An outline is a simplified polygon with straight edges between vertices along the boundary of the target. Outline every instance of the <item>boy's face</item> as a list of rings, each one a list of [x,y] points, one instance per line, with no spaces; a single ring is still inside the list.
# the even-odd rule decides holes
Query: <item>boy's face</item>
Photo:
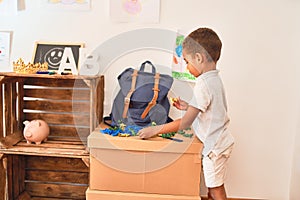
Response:
[[[199,58],[195,55],[188,54],[184,48],[182,54],[184,59],[187,64],[187,68],[190,73],[194,76],[197,77],[201,75],[203,71],[201,68],[201,65],[199,61]]]

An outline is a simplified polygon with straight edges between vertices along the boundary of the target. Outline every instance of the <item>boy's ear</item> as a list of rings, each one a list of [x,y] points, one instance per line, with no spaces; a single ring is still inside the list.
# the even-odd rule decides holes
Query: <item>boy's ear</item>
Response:
[[[202,63],[204,60],[204,58],[202,54],[200,53],[196,53],[195,56],[196,60],[198,63]]]

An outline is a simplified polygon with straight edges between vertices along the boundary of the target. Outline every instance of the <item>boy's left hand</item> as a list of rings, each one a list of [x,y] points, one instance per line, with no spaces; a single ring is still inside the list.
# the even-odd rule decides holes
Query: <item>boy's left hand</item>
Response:
[[[145,139],[152,137],[158,134],[160,133],[158,132],[162,129],[161,128],[160,126],[149,126],[151,127],[147,127],[142,129],[138,132],[139,137]]]

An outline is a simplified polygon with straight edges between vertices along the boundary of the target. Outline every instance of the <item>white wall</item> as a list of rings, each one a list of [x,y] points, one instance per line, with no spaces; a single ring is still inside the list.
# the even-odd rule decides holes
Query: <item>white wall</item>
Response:
[[[219,65],[227,93],[231,120],[231,125],[230,129],[236,138],[236,145],[230,163],[226,185],[229,197],[260,198],[278,200],[299,199],[299,157],[296,153],[299,149],[299,129],[297,123],[299,119],[299,73],[297,62],[297,58],[300,48],[300,23],[300,0],[254,0],[250,1],[240,0],[215,1],[193,0],[161,0],[161,16],[159,24],[120,23],[112,23],[109,19],[108,0],[93,0],[91,12],[50,12],[39,7],[38,1],[32,0],[26,0],[26,11],[20,12],[17,16],[1,17],[0,22],[0,30],[8,30],[13,31],[13,40],[11,62],[21,57],[27,62],[31,60],[34,42],[38,40],[43,41],[68,42],[84,42],[89,53],[103,42],[116,35],[127,31],[145,27],[164,28],[174,30],[178,29],[188,32],[196,28],[205,26],[213,28],[220,35],[224,46]],[[159,64],[170,65],[170,54],[150,51],[142,52],[137,52],[121,57],[112,64],[111,68],[115,74],[108,71],[106,75],[106,92],[105,112],[109,114],[112,95],[112,91],[116,90],[116,76],[125,67],[129,65],[137,65],[143,60],[148,58]],[[9,68],[0,71],[9,70]]]

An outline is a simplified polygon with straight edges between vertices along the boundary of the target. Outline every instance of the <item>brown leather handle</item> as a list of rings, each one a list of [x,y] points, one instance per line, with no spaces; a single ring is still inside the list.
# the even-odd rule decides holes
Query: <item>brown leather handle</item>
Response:
[[[135,69],[132,74],[131,76],[132,76],[131,88],[128,93],[124,99],[124,106],[123,113],[122,117],[125,118],[127,118],[127,115],[129,107],[130,102],[130,98],[135,90],[137,77],[138,75],[138,70]]]
[[[154,77],[154,86],[152,90],[154,91],[152,100],[148,103],[148,105],[145,109],[141,116],[142,119],[144,119],[154,105],[156,105],[156,102],[158,97],[159,91],[160,91],[158,85],[159,87],[159,83],[160,75],[159,73],[156,73]]]

